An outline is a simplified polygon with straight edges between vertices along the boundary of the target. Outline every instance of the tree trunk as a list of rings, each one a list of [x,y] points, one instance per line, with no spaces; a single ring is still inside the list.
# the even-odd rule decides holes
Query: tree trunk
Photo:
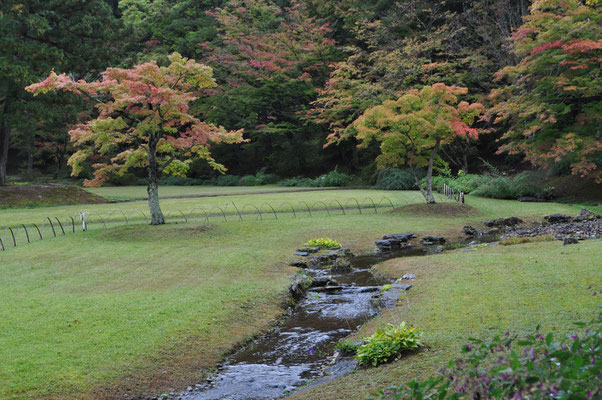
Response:
[[[10,127],[8,124],[6,116],[7,108],[6,102],[4,102],[0,116],[0,180],[0,184],[5,184],[7,180],[6,173],[7,164],[8,160],[8,151],[10,136]]]
[[[159,204],[158,183],[158,171],[159,173],[156,157],[156,150],[155,145],[149,144],[148,159],[148,178],[149,180],[147,189],[148,195],[149,210],[151,217],[150,225],[156,225],[165,224],[165,220]]]
[[[436,202],[433,194],[432,187],[432,181],[433,167],[434,161],[438,151],[440,143],[440,141],[438,138],[432,151],[430,157],[427,171],[426,182],[426,190],[422,192],[425,197],[427,204],[433,204]]]

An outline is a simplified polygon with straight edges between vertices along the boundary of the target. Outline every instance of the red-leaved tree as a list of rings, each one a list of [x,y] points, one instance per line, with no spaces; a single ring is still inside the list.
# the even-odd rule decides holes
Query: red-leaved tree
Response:
[[[242,131],[228,131],[222,127],[203,122],[189,113],[189,104],[196,100],[199,90],[215,87],[211,68],[175,53],[169,57],[170,66],[160,67],[154,62],[140,64],[131,69],[110,68],[103,72],[101,79],[93,82],[75,81],[64,74],[58,75],[53,72],[42,82],[28,86],[27,90],[35,95],[52,91],[65,91],[82,95],[85,99],[97,102],[98,116],[70,131],[71,139],[78,149],[70,158],[68,162],[73,169],[72,175],[78,175],[82,170],[82,162],[100,155],[104,161],[93,164],[94,179],[84,181],[85,186],[99,186],[112,175],[122,175],[131,167],[146,167],[148,172],[148,199],[152,225],[164,224],[165,220],[159,205],[158,178],[161,173],[184,175],[192,158],[199,157],[206,160],[215,168],[222,171],[226,169],[212,158],[209,149],[210,143],[235,143],[243,141]]]

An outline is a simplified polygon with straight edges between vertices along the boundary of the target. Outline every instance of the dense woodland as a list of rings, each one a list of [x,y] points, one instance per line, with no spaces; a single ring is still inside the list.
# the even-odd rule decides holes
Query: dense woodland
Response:
[[[67,178],[73,171],[78,179],[94,179],[94,165],[113,162],[108,154],[89,155],[74,171],[66,164],[78,144],[71,141],[68,132],[100,112],[83,97],[66,89],[35,97],[24,88],[44,79],[53,71],[76,80],[96,82],[107,67],[131,68],[155,60],[160,67],[169,65],[168,57],[175,52],[212,68],[215,84],[199,88],[187,110],[196,119],[231,132],[243,130],[244,142],[211,145],[212,159],[192,154],[182,167],[163,171],[198,179],[214,178],[220,174],[211,165],[224,165],[228,175],[243,176],[267,173],[281,178],[317,176],[336,169],[370,182],[379,167],[412,167],[425,170],[433,143],[419,143],[414,150],[398,150],[406,144],[391,136],[413,124],[404,119],[392,120],[394,114],[407,114],[408,95],[436,84],[462,88],[462,98],[448,127],[419,125],[429,139],[428,129],[454,133],[436,141],[438,152],[432,156],[435,170],[449,173],[482,171],[488,166],[511,174],[536,167],[559,174],[601,179],[602,156],[600,129],[602,115],[600,65],[602,56],[601,19],[599,0],[381,0],[375,1],[335,0],[4,0],[0,6],[0,183],[10,174]],[[146,176],[142,163],[129,163],[130,168],[109,170],[103,181],[115,184],[131,184]],[[471,102],[477,112],[466,119],[463,113]]]

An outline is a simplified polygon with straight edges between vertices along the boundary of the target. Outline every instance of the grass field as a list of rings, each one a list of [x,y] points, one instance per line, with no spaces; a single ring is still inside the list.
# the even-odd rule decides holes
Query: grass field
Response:
[[[168,220],[183,221],[182,214],[203,218],[204,212],[217,214],[210,222],[219,222],[222,210],[228,215],[237,215],[234,205],[243,213],[255,213],[258,207],[268,218],[271,211],[270,204],[275,210],[290,211],[293,206],[302,216],[307,214],[307,207],[315,209],[323,209],[327,206],[334,213],[342,213],[339,209],[340,205],[351,208],[348,213],[357,213],[356,204],[368,208],[367,213],[374,203],[390,209],[389,200],[396,206],[423,202],[422,195],[417,191],[394,191],[353,189],[347,190],[310,191],[283,193],[247,194],[256,192],[257,187],[236,187],[224,189],[236,189],[240,194],[218,197],[167,199],[161,200],[161,207]],[[122,212],[129,218],[141,221],[145,220],[142,213],[148,214],[148,205],[146,201],[135,201],[122,203],[74,205],[50,207],[5,209],[0,209],[0,227],[15,226],[22,224],[41,224],[46,217],[57,217],[62,221],[81,212],[96,213],[90,217],[97,221],[101,218],[117,221],[125,221]],[[483,211],[485,215],[507,216],[516,214],[524,216],[539,215],[555,212],[578,212],[580,206],[563,205],[552,203],[520,203],[510,200],[494,200],[467,196],[467,203]],[[198,194],[215,194],[216,187],[194,187]],[[106,188],[117,189],[122,193],[126,193],[139,187]],[[166,187],[161,189],[167,192],[179,190],[183,187]],[[602,207],[588,207],[594,210],[602,210]],[[248,218],[255,219],[256,215]]]
[[[249,187],[243,186],[161,186],[159,191],[161,197],[183,197],[225,195],[236,195],[254,193],[258,193],[281,192],[302,190],[307,191],[318,190],[325,190],[322,188],[309,188],[287,187],[270,185]],[[88,191],[103,197],[114,200],[134,200],[145,199],[147,196],[146,186],[126,186],[122,187],[112,187],[86,188]]]
[[[187,215],[191,213],[198,216],[203,215],[201,209],[217,213],[222,212],[216,206],[222,208],[227,214],[236,215],[234,203],[241,212],[256,212],[256,207],[267,213],[271,211],[268,204],[277,210],[291,210],[291,205],[302,212],[308,208],[323,208],[327,206],[333,210],[339,207],[335,200],[343,205],[347,204],[351,207],[356,206],[355,199],[362,206],[370,206],[374,203],[378,204],[384,197],[388,198],[396,205],[419,202],[422,195],[417,191],[408,191],[400,192],[369,190],[346,190],[308,191],[285,193],[247,194],[256,192],[256,187],[247,187],[238,195],[232,195],[217,197],[167,199],[161,200],[161,207],[168,220],[171,214],[178,220],[182,220],[180,211]],[[75,205],[51,207],[11,209],[0,210],[0,226],[14,226],[23,223],[34,223],[39,224],[48,216],[63,219],[81,212],[92,212],[100,214],[104,218],[123,219],[120,213],[115,213],[111,216],[111,212],[122,211],[134,218],[143,219],[141,211],[148,215],[148,204],[145,200],[121,203]],[[207,187],[205,193],[212,193],[217,188]],[[382,204],[390,207],[387,202]],[[202,188],[198,187],[199,193]]]
[[[487,338],[510,331],[517,334],[533,332],[538,324],[544,332],[553,332],[557,337],[579,330],[571,323],[577,321],[589,321],[599,313],[600,298],[591,294],[602,286],[602,270],[599,262],[600,240],[591,240],[572,246],[563,246],[559,241],[511,246],[495,246],[479,249],[473,252],[453,251],[441,255],[390,260],[378,266],[379,271],[396,278],[406,273],[415,273],[417,277],[407,295],[396,308],[382,314],[361,329],[357,337],[368,336],[382,323],[398,323],[405,321],[424,330],[424,340],[429,350],[407,356],[396,362],[376,368],[359,370],[344,378],[295,396],[294,399],[364,399],[378,390],[408,382],[415,378],[424,379],[446,365],[449,360],[460,355],[460,350],[469,337]]]
[[[457,237],[463,224],[512,215],[535,216],[555,212],[576,213],[579,207],[549,203],[518,203],[468,197],[468,203],[477,209],[475,215],[463,216],[412,215],[405,213],[360,214],[255,220],[233,221],[216,225],[173,224],[153,228],[140,224],[72,234],[0,251],[0,295],[4,301],[0,313],[0,398],[113,398],[129,387],[128,394],[157,393],[171,387],[184,387],[201,379],[201,369],[211,368],[233,345],[265,328],[281,312],[282,295],[295,270],[285,265],[295,248],[314,236],[332,236],[357,252],[372,250],[374,240],[386,233],[409,231]],[[501,294],[500,305],[516,303],[492,326],[492,312],[475,319],[475,323],[496,328],[514,323],[510,316],[532,301],[531,282],[543,285],[562,301],[546,303],[546,312],[516,317],[518,329],[539,318],[549,325],[559,324],[566,310],[590,308],[591,302],[566,301],[569,295],[579,297],[582,283],[601,278],[586,268],[575,267],[564,277],[560,264],[569,260],[594,260],[597,242],[564,248],[555,243],[480,250],[476,253],[451,253],[410,262],[412,272],[420,276],[410,296],[416,319],[410,321],[425,328],[430,345],[442,353],[441,360],[455,350],[455,330],[468,315],[459,313],[451,299],[460,292],[446,292],[464,284],[468,294],[475,285],[474,298],[487,287],[508,284],[504,279],[513,277],[513,290]],[[402,203],[420,200],[418,192],[386,192],[347,190],[239,196],[257,205],[269,201],[342,201],[348,196],[377,198],[381,193]],[[1,210],[1,225],[34,222],[51,209],[66,215],[78,208],[68,206],[22,210]],[[375,375],[375,384],[385,384],[403,375],[392,366],[351,376],[364,394],[370,376]],[[164,200],[164,208],[183,208],[198,200],[224,201],[224,198]],[[536,276],[543,259],[553,262],[549,275]],[[131,206],[136,203],[84,206],[103,211],[104,207]],[[390,314],[392,319],[406,318],[404,306]],[[386,264],[395,275],[406,267]],[[526,266],[525,284],[516,275]],[[489,296],[484,306],[493,307],[495,296]],[[482,273],[482,265],[489,265],[494,274]],[[465,299],[480,314],[470,297]],[[494,267],[508,264],[507,270]],[[446,316],[448,307],[454,318]]]

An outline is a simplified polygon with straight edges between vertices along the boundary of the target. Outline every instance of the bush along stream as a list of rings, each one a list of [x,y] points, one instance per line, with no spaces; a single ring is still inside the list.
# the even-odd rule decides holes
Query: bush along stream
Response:
[[[269,333],[231,355],[205,383],[188,387],[187,391],[175,397],[183,400],[252,399],[274,399],[345,375],[357,367],[358,358],[366,364],[374,364],[370,358],[354,357],[344,350],[356,349],[357,344],[342,340],[383,309],[393,307],[400,296],[405,295],[416,275],[408,274],[395,281],[373,275],[371,266],[390,258],[430,254],[442,252],[445,239],[425,235],[419,242],[413,233],[388,235],[376,242],[377,247],[373,254],[355,256],[347,249],[338,248],[322,249],[339,245],[329,239],[322,239],[308,243],[317,246],[298,249],[291,265],[304,269],[288,289],[294,306],[289,309],[290,315]],[[405,340],[418,340],[419,333],[412,328],[402,326],[383,329],[381,336],[402,335]],[[363,349],[364,354],[371,353],[368,347]]]

